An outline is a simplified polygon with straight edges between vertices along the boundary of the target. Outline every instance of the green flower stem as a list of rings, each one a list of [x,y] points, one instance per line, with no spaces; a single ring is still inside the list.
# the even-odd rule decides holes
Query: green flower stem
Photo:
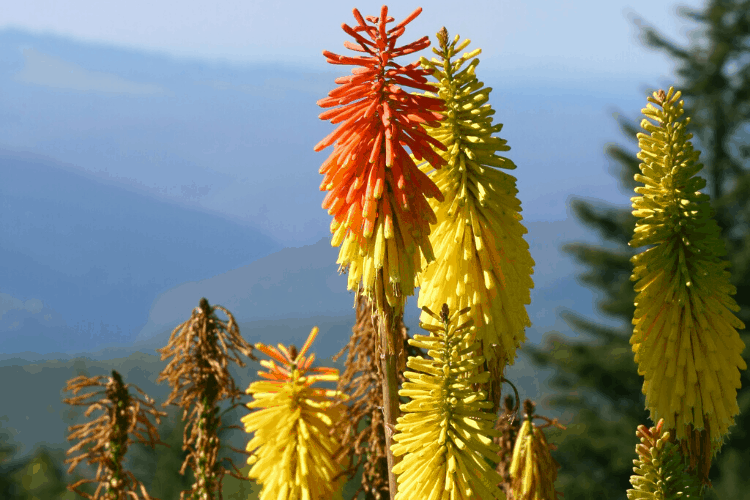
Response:
[[[400,415],[399,405],[398,382],[399,358],[403,357],[403,348],[400,336],[395,328],[396,322],[395,311],[390,306],[387,301],[383,301],[383,310],[379,317],[378,327],[380,342],[383,377],[382,387],[383,393],[384,430],[386,438],[386,454],[388,469],[389,491],[390,499],[394,500],[397,492],[397,486],[396,475],[392,470],[400,461],[400,457],[395,457],[391,449],[393,431]],[[382,274],[383,270],[379,268],[378,273]]]

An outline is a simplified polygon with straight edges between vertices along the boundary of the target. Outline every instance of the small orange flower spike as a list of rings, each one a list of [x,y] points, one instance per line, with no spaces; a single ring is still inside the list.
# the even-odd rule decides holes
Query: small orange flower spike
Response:
[[[357,43],[345,42],[347,48],[364,54],[360,56],[342,56],[327,51],[323,52],[330,64],[355,65],[350,76],[335,79],[339,86],[318,102],[321,107],[332,108],[322,113],[320,118],[340,125],[314,147],[317,152],[333,144],[334,150],[319,169],[324,178],[319,189],[329,191],[322,205],[334,218],[331,225],[333,246],[342,245],[338,261],[342,269],[349,268],[349,290],[358,290],[360,286],[381,312],[385,298],[391,306],[403,305],[402,291],[405,295],[413,294],[415,276],[421,267],[420,248],[428,262],[434,259],[429,240],[430,224],[437,221],[425,197],[443,198],[435,183],[415,165],[406,148],[419,160],[426,159],[437,169],[446,162],[429,146],[444,150],[444,146],[426,133],[421,124],[437,125],[442,116],[438,113],[443,103],[437,98],[411,94],[401,87],[432,91],[425,77],[432,71],[420,69],[418,61],[402,67],[394,59],[426,48],[430,43],[427,36],[409,44],[396,47],[397,40],[404,32],[405,26],[421,13],[421,7],[389,30],[385,26],[394,20],[387,15],[387,7],[383,6],[379,17],[363,17],[356,8],[353,13],[357,23],[353,28],[344,23],[342,27]],[[385,286],[386,276],[391,286]]]

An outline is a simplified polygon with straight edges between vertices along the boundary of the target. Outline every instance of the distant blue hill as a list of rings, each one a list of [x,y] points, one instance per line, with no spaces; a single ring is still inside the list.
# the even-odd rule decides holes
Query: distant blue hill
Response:
[[[291,324],[297,324],[282,342],[301,342],[314,324],[312,318],[326,318],[326,323],[351,325],[353,314],[353,294],[347,291],[347,276],[338,274],[336,262],[339,249],[330,247],[330,238],[323,238],[317,244],[294,248],[286,248],[244,266],[201,281],[186,282],[160,294],[153,302],[147,322],[135,340],[143,342],[157,335],[159,340],[156,345],[165,345],[170,330],[188,318],[191,311],[204,295],[210,302],[225,306],[240,324],[246,324],[251,330],[243,329],[243,335],[255,342],[279,342],[274,339],[273,328],[286,331]],[[527,309],[534,327],[527,334],[538,339],[547,328],[560,326],[564,330],[557,317],[558,308],[567,307],[585,315],[593,315],[593,294],[575,281],[576,265],[558,249],[564,243],[591,239],[575,220],[545,222],[533,221],[523,223],[529,231],[526,237],[532,256],[536,262],[531,302]],[[416,296],[408,298],[404,321],[408,327],[417,329],[419,313]],[[344,339],[331,338],[339,346]]]
[[[315,103],[334,87],[335,73],[324,65],[321,74],[271,64],[233,65],[177,59],[156,53],[81,42],[63,37],[0,29],[0,147],[37,153],[92,171],[106,170],[121,183],[133,185],[158,198],[221,210],[229,221],[250,224],[285,246],[314,242],[327,232],[330,218],[319,206],[325,194],[318,190],[322,177],[317,171],[328,153],[315,153],[312,147],[332,130],[331,125],[317,118],[322,109]]]
[[[0,294],[0,352],[34,351],[39,352],[86,350],[106,342],[132,340],[142,326],[155,295],[186,281],[206,279],[281,249],[281,245],[253,228],[201,211],[158,200],[102,179],[71,166],[33,156],[0,151]]]

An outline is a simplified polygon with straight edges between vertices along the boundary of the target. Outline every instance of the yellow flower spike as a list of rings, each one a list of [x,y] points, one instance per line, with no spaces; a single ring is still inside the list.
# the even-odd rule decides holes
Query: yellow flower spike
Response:
[[[667,91],[654,92],[643,112],[646,117],[640,125],[651,134],[638,133],[642,174],[635,175],[635,179],[645,185],[634,190],[641,195],[632,198],[634,215],[639,218],[630,246],[654,245],[633,257],[636,298],[631,342],[640,375],[644,376],[643,392],[653,421],[664,419],[665,428],[675,437],[701,479],[707,484],[711,462],[739,411],[736,398],[740,382],[739,370],[748,368],[741,356],[744,346],[737,331],[745,326],[732,312],[740,310],[732,296],[737,291],[729,282],[728,262],[721,259],[726,252],[719,228],[713,219],[708,196],[700,192],[707,182],[696,175],[703,167],[698,161],[700,151],[694,151],[686,128],[691,118],[682,118],[684,111],[680,93],[671,88]]]
[[[486,410],[492,407],[485,391],[475,392],[470,384],[488,380],[489,373],[478,374],[478,366],[485,361],[477,352],[479,345],[469,343],[471,320],[459,324],[459,318],[467,316],[468,309],[449,314],[448,306],[444,305],[440,317],[425,308],[426,315],[440,319],[440,325],[419,325],[433,333],[429,336],[415,335],[408,344],[428,350],[429,359],[409,357],[407,367],[416,371],[404,371],[404,377],[410,381],[404,383],[398,395],[411,398],[409,403],[400,405],[403,415],[399,417],[391,449],[395,456],[405,456],[393,469],[399,485],[395,500],[425,499],[486,500],[507,498],[499,486],[503,479],[485,459],[496,461],[499,447],[492,442],[492,437],[500,434],[492,428],[496,417]]]
[[[496,153],[510,150],[505,141],[493,135],[501,130],[502,124],[492,125],[493,110],[488,103],[490,88],[485,88],[475,75],[480,48],[455,59],[456,54],[468,46],[469,40],[459,41],[458,35],[449,44],[445,27],[438,34],[440,48],[432,48],[438,59],[420,59],[423,67],[432,71],[439,84],[433,84],[435,91],[444,101],[443,119],[438,127],[425,127],[430,136],[445,144],[447,151],[435,150],[447,163],[437,171],[429,162],[423,162],[419,168],[429,175],[444,195],[444,201],[428,200],[437,218],[430,239],[436,259],[429,265],[423,260],[425,268],[418,278],[420,289],[418,306],[438,309],[444,301],[453,310],[471,307],[471,315],[475,325],[471,335],[479,340],[491,374],[490,399],[497,409],[499,405],[501,381],[505,365],[514,363],[518,346],[525,341],[525,328],[531,325],[525,306],[529,304],[534,262],[523,236],[527,231],[521,223],[520,202],[517,198],[516,178],[497,169],[515,169],[515,164]],[[439,323],[423,313],[421,320],[426,323]]]
[[[343,408],[333,406],[334,398],[344,396],[335,391],[310,387],[315,383],[322,381],[338,382],[338,370],[330,368],[310,368],[314,355],[305,356],[319,331],[314,327],[299,354],[294,346],[286,347],[279,345],[279,349],[257,343],[256,348],[273,359],[260,362],[269,371],[257,373],[266,380],[252,382],[246,392],[255,397],[246,407],[259,409],[241,418],[247,433],[254,433],[246,448],[254,454],[247,460],[251,467],[248,476],[262,485],[260,500],[275,500],[279,498],[294,500],[315,500],[340,499],[345,479],[344,475],[335,481],[331,480],[345,469],[346,456],[337,461],[333,458],[340,445],[334,437],[329,437],[329,429],[343,417]]]
[[[638,459],[633,460],[635,467],[633,469],[636,475],[631,476],[630,481],[634,489],[627,490],[626,494],[629,500],[659,500],[698,499],[702,498],[702,487],[697,478],[688,474],[686,466],[677,446],[672,440],[669,432],[665,432],[662,418],[655,427],[648,428],[640,424],[635,435],[640,438],[640,443],[636,447]]]
[[[537,417],[533,414],[534,408],[532,402],[527,399],[524,403],[526,417],[518,433],[512,455],[509,472],[511,480],[510,489],[512,498],[516,500],[557,500],[560,494],[553,488],[557,477],[557,470],[560,466],[550,453],[551,445],[549,445],[542,429],[546,424],[540,427],[533,424],[532,419]],[[541,416],[550,424],[563,428],[555,420],[551,420]]]

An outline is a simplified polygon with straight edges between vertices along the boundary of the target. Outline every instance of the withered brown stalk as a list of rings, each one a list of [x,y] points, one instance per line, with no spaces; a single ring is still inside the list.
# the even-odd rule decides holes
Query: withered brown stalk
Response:
[[[129,445],[138,442],[154,447],[157,443],[168,446],[159,439],[157,430],[148,419],[149,414],[154,416],[157,424],[166,413],[155,409],[153,400],[137,387],[132,386],[144,399],[129,394],[130,384],[125,385],[120,374],[113,370],[111,376],[87,377],[83,375],[68,380],[65,391],[72,391],[74,397],[62,399],[64,403],[88,407],[84,414],[88,418],[96,410],[104,413],[96,419],[84,424],[70,426],[68,440],[81,440],[68,450],[66,454],[81,453],[76,456],[66,459],[65,463],[72,462],[67,473],[71,473],[84,459],[89,465],[98,464],[95,479],[82,479],[68,486],[69,490],[91,500],[105,499],[110,500],[139,500],[138,489],[145,500],[151,500],[143,484],[136,480],[132,473],[122,468],[122,462]],[[90,483],[98,483],[95,493],[91,495],[81,490],[81,485]],[[82,390],[89,387],[100,387],[104,390],[77,394]],[[97,395],[103,395],[98,401],[90,401]],[[143,431],[148,435],[148,441],[144,438]],[[136,441],[130,438],[135,435]]]
[[[172,387],[172,391],[164,406],[171,404],[183,408],[182,420],[186,420],[183,438],[183,450],[187,450],[188,454],[179,472],[184,475],[188,466],[192,469],[195,479],[191,490],[181,492],[181,500],[188,495],[194,500],[222,499],[222,480],[226,472],[240,480],[248,480],[239,470],[230,458],[225,458],[231,465],[235,472],[220,465],[217,460],[220,447],[218,435],[221,428],[220,401],[230,398],[233,404],[227,411],[241,404],[236,402],[242,395],[228,369],[229,361],[235,362],[244,368],[245,364],[239,357],[239,353],[257,361],[252,352],[253,347],[241,337],[239,329],[231,313],[221,306],[210,306],[206,299],[202,297],[198,308],[194,309],[189,320],[175,328],[167,345],[159,350],[162,360],[173,357],[156,381],[167,380]],[[218,309],[229,318],[226,322],[219,319],[214,312]],[[242,450],[229,447],[235,452],[246,453]],[[237,425],[223,428],[239,428]]]
[[[356,323],[352,329],[353,333],[348,343],[333,359],[337,360],[348,350],[344,371],[339,380],[338,390],[350,395],[346,418],[330,431],[341,437],[342,444],[339,454],[347,453],[352,459],[352,464],[343,474],[353,476],[362,462],[364,470],[361,485],[353,497],[354,499],[363,491],[367,500],[379,500],[389,498],[389,490],[382,387],[383,379],[382,365],[378,355],[378,316],[372,314],[371,304],[364,295],[358,294],[356,305]],[[408,330],[399,316],[395,325],[403,343],[403,352],[409,356],[424,356],[423,350],[408,344]],[[398,381],[400,386],[404,381],[403,373],[405,361],[405,355],[399,360]],[[366,422],[366,427],[358,431],[359,426]]]

